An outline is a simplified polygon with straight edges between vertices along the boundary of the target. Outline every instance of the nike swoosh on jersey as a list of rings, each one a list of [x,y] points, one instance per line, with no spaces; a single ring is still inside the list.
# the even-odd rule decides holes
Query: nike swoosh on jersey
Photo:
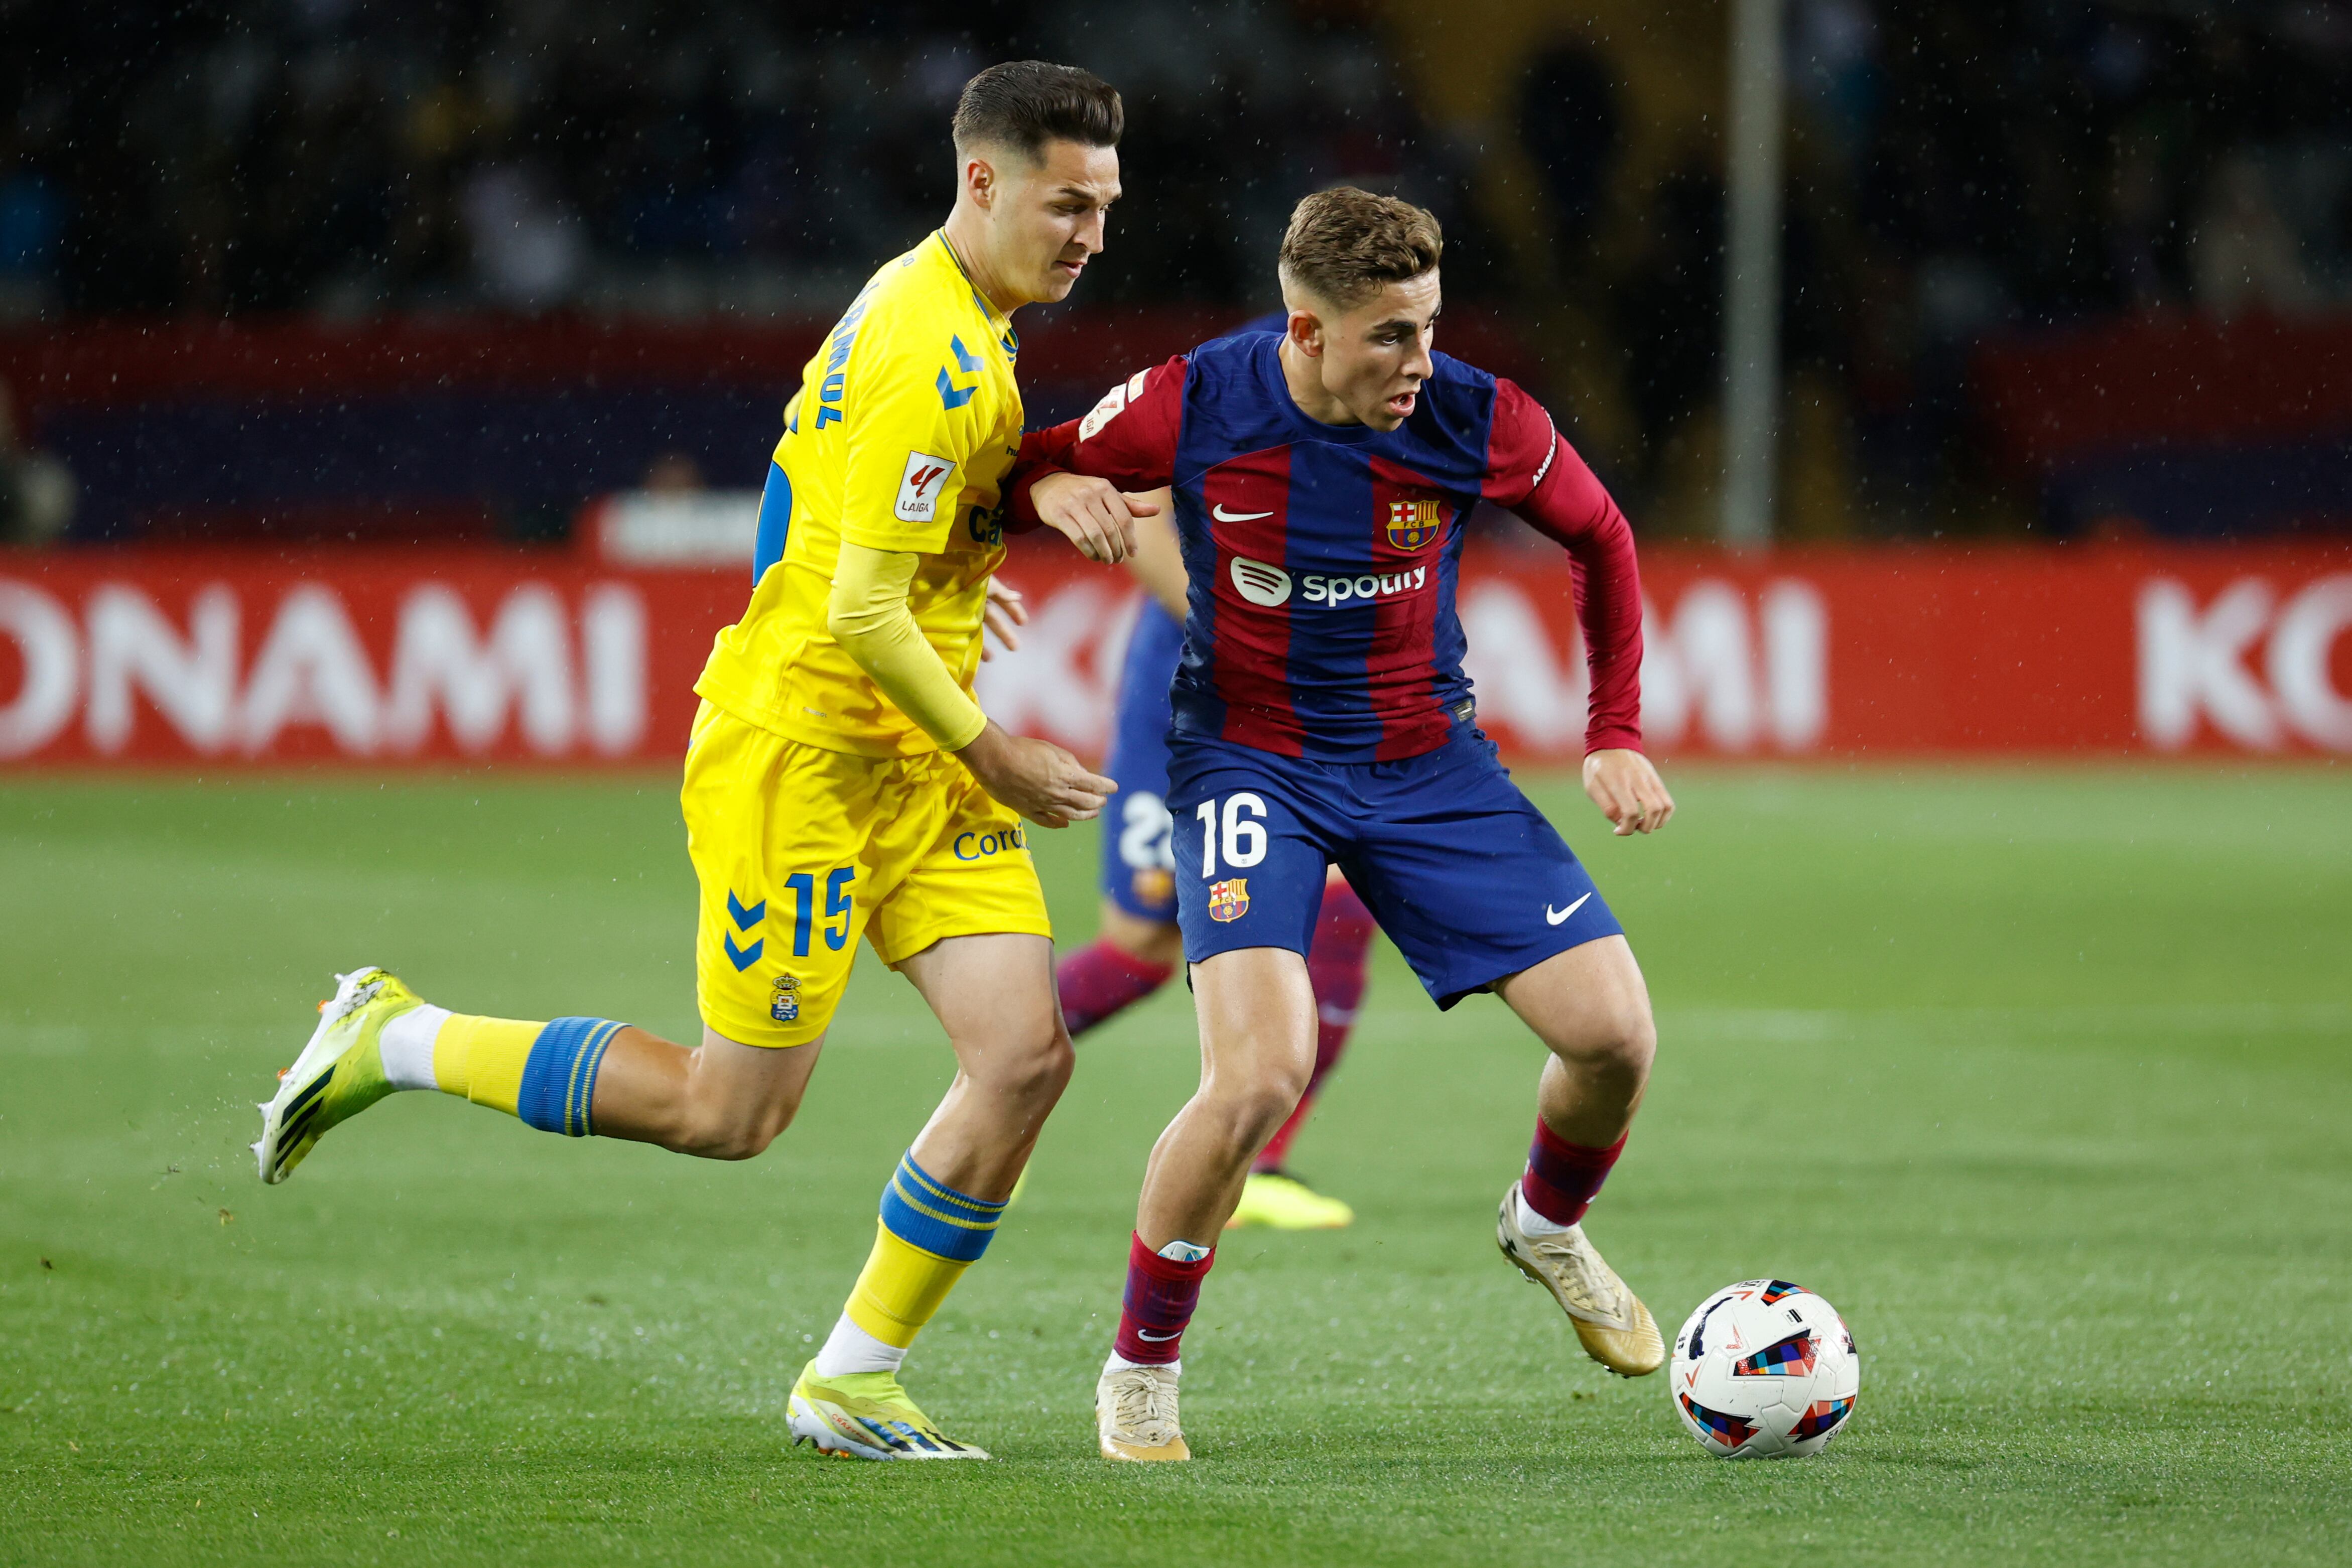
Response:
[[[1549,924],[1554,926],[1559,925],[1575,913],[1578,909],[1593,895],[1589,891],[1563,910],[1556,910],[1547,902],[1546,918]]]
[[[1230,522],[1259,520],[1274,515],[1272,510],[1250,512],[1240,512],[1229,511],[1221,502],[1212,507],[1212,514],[1216,521]]]

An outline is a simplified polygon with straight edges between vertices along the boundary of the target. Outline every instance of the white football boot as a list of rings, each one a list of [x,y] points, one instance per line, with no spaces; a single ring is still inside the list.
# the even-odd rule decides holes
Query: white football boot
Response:
[[[1586,1352],[1612,1372],[1628,1378],[1657,1372],[1665,1361],[1665,1345],[1651,1312],[1598,1253],[1578,1224],[1554,1236],[1532,1237],[1521,1227],[1517,1216],[1518,1184],[1515,1181],[1504,1194],[1497,1221],[1497,1243],[1501,1252],[1532,1281],[1547,1288],[1568,1315]]]
[[[1107,1369],[1098,1381],[1096,1395],[1099,1449],[1105,1458],[1126,1461],[1182,1461],[1192,1457],[1181,1430],[1178,1415],[1178,1372],[1172,1367],[1146,1365]]]

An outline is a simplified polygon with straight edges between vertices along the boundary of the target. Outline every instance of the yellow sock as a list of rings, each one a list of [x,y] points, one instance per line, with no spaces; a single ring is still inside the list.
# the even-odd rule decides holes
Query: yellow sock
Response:
[[[569,1136],[591,1135],[597,1074],[607,1047],[626,1026],[615,1020],[574,1016],[541,1023],[450,1014],[434,1035],[433,1072],[437,1089],[516,1116],[535,1128]]]
[[[877,1238],[844,1310],[856,1326],[884,1343],[902,1350],[911,1345],[919,1331],[936,1312],[970,1263],[942,1258],[908,1243],[877,1219]]]
[[[435,1039],[433,1063],[435,1079],[440,1090],[512,1114],[520,1114],[518,1108],[526,1061],[546,1024],[454,1014],[444,1022]]]
[[[844,1314],[856,1329],[887,1345],[903,1352],[936,1312],[964,1271],[983,1254],[1008,1205],[1003,1201],[981,1200],[945,1186],[923,1171],[908,1152],[883,1192],[876,1244],[845,1306]]]

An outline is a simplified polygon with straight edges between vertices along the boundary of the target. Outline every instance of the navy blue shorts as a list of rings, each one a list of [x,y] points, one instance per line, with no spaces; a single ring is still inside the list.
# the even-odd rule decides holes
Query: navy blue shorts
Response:
[[[1172,737],[1168,792],[1179,917],[1189,963],[1246,947],[1283,947],[1304,954],[1310,945],[1328,864],[1337,864],[1442,1008],[1557,953],[1622,931],[1587,871],[1550,824],[1512,783],[1491,742],[1473,727],[1462,724],[1444,746],[1418,757],[1386,763],[1335,763],[1297,759],[1187,734]]]
[[[1169,774],[1168,734],[1171,720],[1171,687],[1182,652],[1183,627],[1148,595],[1141,605],[1127,647],[1114,714],[1114,732],[1102,771],[1121,786],[1101,816],[1104,836],[1100,863],[1101,892],[1125,911],[1142,920],[1171,922],[1178,919],[1166,798]]]

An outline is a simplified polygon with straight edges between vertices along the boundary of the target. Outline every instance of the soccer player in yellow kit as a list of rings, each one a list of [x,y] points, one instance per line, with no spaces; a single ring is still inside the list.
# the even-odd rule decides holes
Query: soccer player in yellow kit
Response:
[[[987,1458],[945,1435],[908,1397],[897,1374],[913,1338],[990,1240],[1073,1060],[1055,997],[1050,927],[1022,820],[1054,828],[1095,816],[1114,786],[1050,743],[1012,736],[984,716],[971,693],[990,580],[1003,554],[997,507],[1023,432],[1011,310],[1066,297],[1104,238],[1106,210],[1118,195],[1118,95],[1085,71],[1032,61],[993,67],[967,84],[954,118],[960,189],[946,226],[877,272],[821,345],[788,412],[761,510],[760,574],[745,616],[719,635],[701,679],[681,798],[701,895],[696,959],[703,1040],[691,1049],[614,1020],[574,1016],[541,1023],[461,1015],[427,1004],[380,966],[348,973],[266,1113],[257,1153],[265,1181],[283,1181],[329,1129],[398,1089],[439,1089],[565,1135],[614,1135],[717,1159],[756,1156],[793,1120],[861,936],[919,989],[944,1026],[959,1062],[957,1079],[885,1186],[875,1247],[835,1328],[791,1394],[790,1431],[831,1454],[875,1458]],[[1133,546],[1131,518],[1150,510],[1097,483],[1045,519],[1094,560],[1120,560]]]

